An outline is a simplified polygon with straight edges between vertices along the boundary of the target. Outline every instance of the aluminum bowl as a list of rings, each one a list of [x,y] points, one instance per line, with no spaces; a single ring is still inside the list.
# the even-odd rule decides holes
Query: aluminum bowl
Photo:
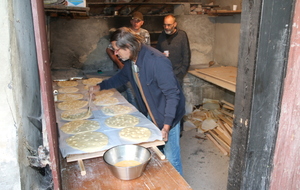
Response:
[[[144,171],[151,158],[151,154],[149,150],[148,149],[141,146],[135,145],[120,145],[109,149],[104,153],[103,158],[103,159],[108,166],[113,175],[118,178],[122,180],[131,180],[140,177]],[[119,162],[125,160],[134,160],[139,162],[142,164],[135,166],[127,167],[123,167],[115,166],[115,164]]]

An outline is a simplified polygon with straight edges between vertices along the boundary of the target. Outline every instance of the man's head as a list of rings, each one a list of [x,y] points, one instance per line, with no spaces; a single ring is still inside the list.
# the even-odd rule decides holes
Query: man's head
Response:
[[[167,15],[167,17],[166,15],[164,19],[164,23],[163,25],[165,33],[170,35],[176,32],[176,28],[177,24],[176,19],[173,15]]]
[[[124,27],[117,29],[112,35],[110,40],[114,51],[114,54],[124,61],[128,60],[128,59],[132,60],[136,60],[138,53],[140,50],[142,42],[142,37],[136,34],[130,29],[126,27]]]
[[[139,32],[139,30],[144,23],[143,14],[140,12],[137,11],[132,14],[131,25],[132,25],[131,28],[134,32]]]

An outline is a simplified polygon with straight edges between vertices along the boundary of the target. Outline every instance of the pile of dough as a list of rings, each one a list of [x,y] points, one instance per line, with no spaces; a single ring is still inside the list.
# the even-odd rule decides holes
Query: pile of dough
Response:
[[[80,89],[73,87],[67,87],[63,88],[59,88],[58,91],[60,93],[74,93],[78,91]]]
[[[67,140],[66,138],[66,143],[73,148],[83,151],[88,152],[92,152],[99,151],[108,144],[109,139],[108,138],[106,135],[100,132],[83,132],[85,133],[80,133],[70,137]]]
[[[92,112],[87,109],[79,109],[75,110],[71,110],[65,111],[61,114],[61,118],[64,120],[68,121],[81,120],[86,119],[92,116]]]
[[[68,93],[66,94],[58,94],[57,97],[59,101],[69,101],[81,99],[83,98],[83,94],[77,93]]]
[[[130,112],[133,109],[131,108],[130,107],[118,104],[119,105],[113,105],[104,107],[101,109],[104,114],[109,115],[115,115],[126,114]]]
[[[127,127],[121,130],[120,129],[119,136],[122,138],[126,140],[133,141],[141,142],[146,141],[149,139],[152,133],[151,132],[148,128],[142,127]]]
[[[84,132],[93,131],[94,131],[100,128],[100,126],[99,122],[90,120],[74,120],[76,121],[72,121],[65,124],[60,128],[64,133],[71,134],[75,134]]]
[[[78,82],[76,81],[59,81],[57,84],[58,86],[63,87],[73,87],[78,85]]]
[[[62,102],[58,104],[58,108],[62,110],[72,110],[79,109],[85,107],[88,103],[88,101],[78,100],[71,100],[73,101],[68,101]]]
[[[125,114],[123,115],[119,115],[108,118],[105,120],[105,124],[110,127],[115,128],[119,128],[132,127],[138,124],[139,122],[139,118],[136,117],[131,115]]]
[[[104,106],[117,104],[120,101],[117,98],[113,97],[106,96],[104,97],[101,96],[101,97],[98,96],[97,98],[97,95],[93,101],[94,104],[98,106]]]

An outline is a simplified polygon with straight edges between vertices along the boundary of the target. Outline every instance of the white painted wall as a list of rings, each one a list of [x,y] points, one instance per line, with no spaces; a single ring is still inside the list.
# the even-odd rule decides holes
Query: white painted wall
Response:
[[[40,93],[38,71],[33,27],[31,11],[31,4],[30,0],[2,0],[0,4],[0,22],[1,26],[0,35],[1,68],[0,81],[0,137],[0,189],[42,189],[41,185],[43,178],[38,171],[30,167],[27,157],[32,155],[32,151],[36,151],[38,146],[42,144],[41,124],[39,120],[29,119],[30,117],[36,118],[40,117],[41,113]]]
[[[0,92],[0,132],[0,169],[0,189],[20,189],[21,186],[20,181],[20,176],[18,160],[18,146],[17,131],[18,129],[16,121],[16,117],[17,112],[16,107],[16,103],[13,98],[13,93],[12,70],[11,66],[12,58],[10,44],[10,16],[11,4],[7,1],[3,1],[0,4],[0,23],[1,28],[0,33],[0,39],[1,43],[0,47],[1,57]]]

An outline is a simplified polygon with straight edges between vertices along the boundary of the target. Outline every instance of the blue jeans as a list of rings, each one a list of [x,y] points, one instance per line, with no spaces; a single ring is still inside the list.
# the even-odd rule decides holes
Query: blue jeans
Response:
[[[168,140],[165,145],[161,146],[162,150],[166,157],[175,168],[181,175],[183,175],[181,158],[180,151],[180,122],[178,122],[169,132]]]

